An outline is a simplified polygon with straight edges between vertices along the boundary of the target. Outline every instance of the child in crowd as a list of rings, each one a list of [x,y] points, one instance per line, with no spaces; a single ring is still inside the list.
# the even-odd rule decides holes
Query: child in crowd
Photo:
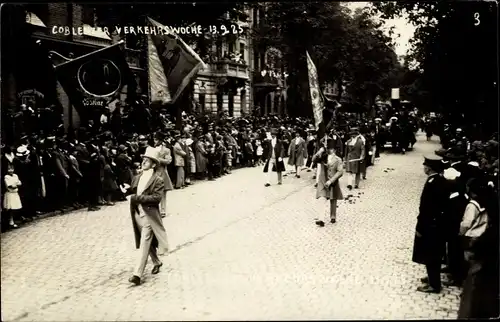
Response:
[[[260,166],[264,164],[262,157],[263,159],[263,148],[260,140],[257,140],[256,143],[257,148],[256,149],[257,161],[257,165]]]
[[[18,192],[18,187],[21,186],[21,182],[18,177],[14,172],[14,167],[9,165],[7,174],[4,176],[4,180],[6,189],[4,196],[4,208],[6,212],[9,222],[9,226],[12,228],[16,228],[18,227],[14,220],[14,215],[22,208],[22,204]]]

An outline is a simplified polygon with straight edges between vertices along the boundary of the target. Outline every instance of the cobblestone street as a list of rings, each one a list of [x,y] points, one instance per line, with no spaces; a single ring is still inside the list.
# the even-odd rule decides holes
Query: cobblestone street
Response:
[[[438,137],[427,143],[423,134],[419,132],[414,150],[405,155],[385,154],[368,171],[367,180],[362,182],[360,190],[353,190],[352,201],[340,201],[336,224],[318,228],[313,219],[322,214],[323,206],[315,198],[313,173],[304,171],[300,179],[288,175],[279,187],[274,176],[271,188],[265,188],[262,167],[240,169],[214,182],[198,182],[184,190],[169,193],[169,215],[164,220],[173,252],[161,258],[164,264],[159,275],[151,275],[151,263],[147,266],[143,284],[134,288],[128,281],[137,258],[128,204],[124,202],[97,212],[81,211],[44,219],[1,236],[2,316],[3,321],[205,320],[246,319],[456,319],[460,289],[446,286],[440,294],[426,294],[416,292],[420,277],[425,276],[425,268],[410,261],[420,194],[425,180],[422,155],[438,148]],[[341,180],[344,195],[348,195],[345,175]]]

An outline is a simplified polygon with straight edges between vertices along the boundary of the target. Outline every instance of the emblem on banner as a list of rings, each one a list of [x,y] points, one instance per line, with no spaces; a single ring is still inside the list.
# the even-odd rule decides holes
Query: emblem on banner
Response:
[[[120,90],[122,79],[120,70],[115,63],[107,59],[94,59],[82,64],[78,70],[77,74],[77,78],[80,86],[85,93],[92,96],[102,98],[111,96]]]

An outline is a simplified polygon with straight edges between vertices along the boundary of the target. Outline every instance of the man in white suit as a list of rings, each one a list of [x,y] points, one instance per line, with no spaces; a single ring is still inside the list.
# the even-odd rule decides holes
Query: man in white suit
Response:
[[[152,270],[152,274],[158,274],[162,263],[158,257],[156,248],[160,249],[162,254],[168,252],[168,242],[165,228],[164,228],[160,214],[159,204],[164,194],[164,184],[162,175],[154,170],[160,162],[158,152],[155,148],[148,147],[143,157],[142,166],[142,173],[135,177],[132,182],[130,189],[130,208],[136,244],[136,248],[140,248],[140,253],[139,260],[132,276],[128,281],[136,285],[141,284],[141,279],[149,256],[151,257],[154,266]]]

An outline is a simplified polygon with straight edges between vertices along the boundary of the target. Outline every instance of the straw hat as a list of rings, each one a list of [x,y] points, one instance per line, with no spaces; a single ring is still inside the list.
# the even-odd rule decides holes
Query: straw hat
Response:
[[[159,163],[159,151],[155,148],[151,147],[147,147],[144,155],[141,155],[142,158],[148,158],[152,160],[157,163]]]
[[[25,145],[21,145],[23,146],[19,146],[16,151],[16,156],[18,157],[22,157],[26,156],[30,154],[30,152]]]

